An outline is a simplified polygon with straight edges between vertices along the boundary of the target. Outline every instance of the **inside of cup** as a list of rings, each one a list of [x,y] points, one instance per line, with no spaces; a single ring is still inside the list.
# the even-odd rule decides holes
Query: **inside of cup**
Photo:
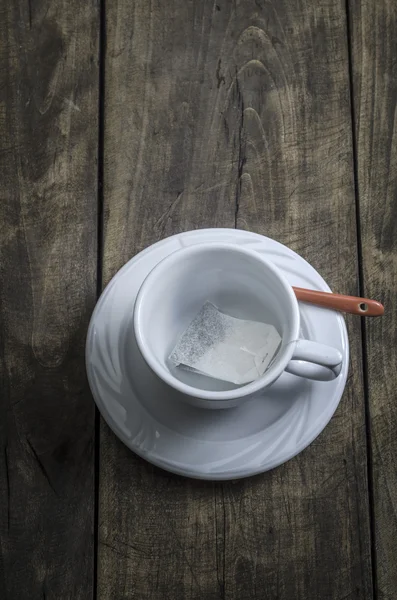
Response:
[[[200,390],[221,391],[232,390],[240,387],[233,384],[190,372],[171,363],[169,357],[178,340],[206,302],[212,302],[221,312],[237,318],[261,322],[273,325],[282,337],[282,344],[270,368],[276,368],[284,347],[288,341],[292,326],[291,301],[279,276],[258,256],[225,247],[196,248],[190,252],[180,251],[167,258],[155,269],[156,273],[146,282],[145,296],[142,303],[140,317],[142,334],[145,338],[146,347],[159,365],[185,384]]]

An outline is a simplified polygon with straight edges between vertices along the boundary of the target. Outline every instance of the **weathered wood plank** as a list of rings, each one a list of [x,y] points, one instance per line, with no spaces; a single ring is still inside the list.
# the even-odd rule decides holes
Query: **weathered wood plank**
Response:
[[[60,1],[27,3],[1,1],[0,35],[2,42],[0,83],[0,365],[1,391],[0,414],[0,525],[2,598],[17,599],[68,598],[88,600],[93,594],[94,462],[94,406],[86,384],[84,361],[84,345],[87,322],[95,301],[96,285],[98,62],[98,9],[94,3],[64,2]]]
[[[395,433],[397,426],[397,407],[395,398],[397,353],[397,316],[394,306],[397,290],[397,140],[396,131],[397,77],[397,39],[396,35],[397,5],[391,0],[381,0],[377,2],[351,0],[350,9],[353,67],[353,82],[357,147],[358,193],[360,212],[364,293],[384,301],[387,310],[383,319],[366,321],[366,334],[372,462],[377,583],[379,599],[391,600],[397,597],[397,439]]]
[[[176,2],[166,6],[163,2],[121,1],[107,4],[107,36],[105,118],[105,222],[104,277],[105,283],[130,256],[168,234],[196,227],[237,225],[281,240],[308,258],[339,291],[357,293],[357,257],[352,158],[346,18],[344,3],[328,0],[320,2]],[[352,365],[348,387],[338,412],[321,437],[301,455],[275,471],[249,480],[213,486],[165,475],[132,455],[103,424],[101,431],[98,598],[176,599],[217,598],[239,599],[367,599],[372,597],[367,496],[365,420],[361,368],[360,323],[349,319]]]

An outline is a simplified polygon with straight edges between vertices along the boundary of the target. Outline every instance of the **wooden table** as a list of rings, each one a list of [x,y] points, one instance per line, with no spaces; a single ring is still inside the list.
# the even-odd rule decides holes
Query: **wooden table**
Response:
[[[396,139],[397,61],[397,4],[392,0],[161,0],[45,1],[0,0],[1,61],[0,166],[0,377],[0,597],[9,600],[67,599],[202,600],[395,600],[397,596],[397,343],[397,315],[393,305],[397,291],[397,144]],[[351,369],[344,397],[331,423],[310,447],[282,467],[254,478],[226,483],[192,481],[167,474],[136,457],[113,434],[96,412],[85,376],[84,345],[89,318],[101,289],[130,257],[157,240],[176,232],[203,227],[236,227],[264,234],[285,243],[310,261],[336,291],[378,298],[386,303],[387,316],[373,321],[347,317],[351,349]]]

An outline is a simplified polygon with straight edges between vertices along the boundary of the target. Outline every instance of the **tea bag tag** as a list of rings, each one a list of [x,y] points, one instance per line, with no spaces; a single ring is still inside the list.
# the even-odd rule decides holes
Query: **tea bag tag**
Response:
[[[239,319],[222,313],[211,302],[206,302],[197,315],[179,339],[169,358],[176,366],[184,367],[207,376],[240,385],[246,384],[255,380],[263,375],[274,357],[281,343],[281,338],[275,327],[269,324]]]

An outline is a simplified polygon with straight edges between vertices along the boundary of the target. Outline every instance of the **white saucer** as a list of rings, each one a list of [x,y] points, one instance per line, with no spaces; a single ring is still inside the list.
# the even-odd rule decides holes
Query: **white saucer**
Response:
[[[341,314],[308,305],[300,305],[303,337],[336,347],[343,353],[343,365],[339,377],[332,381],[311,381],[284,373],[271,388],[237,408],[221,410],[200,409],[181,402],[177,394],[153,374],[140,355],[133,332],[133,307],[137,293],[145,277],[160,260],[177,249],[204,241],[226,242],[244,245],[263,254],[281,269],[292,285],[330,291],[322,277],[301,257],[278,242],[250,232],[228,229],[211,229],[187,232],[166,239],[148,248],[129,261],[115,276],[100,297],[91,319],[86,343],[86,358],[88,377],[93,396],[104,419],[120,439],[134,452],[159,467],[184,476],[214,480],[234,479],[253,475],[273,468],[290,459],[310,444],[326,426],[339,404],[347,380],[349,347],[345,324]]]

